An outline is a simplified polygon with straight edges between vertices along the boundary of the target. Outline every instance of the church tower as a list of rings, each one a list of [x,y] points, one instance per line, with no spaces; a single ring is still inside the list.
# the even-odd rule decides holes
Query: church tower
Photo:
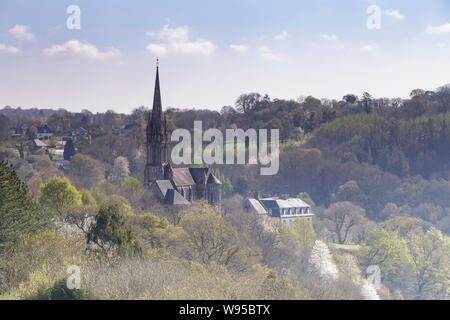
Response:
[[[156,78],[155,83],[153,106],[152,111],[148,118],[147,129],[147,158],[144,176],[144,186],[150,186],[152,182],[164,179],[164,168],[169,161],[168,152],[169,146],[167,124],[166,115],[163,116],[160,91],[159,74],[159,67],[157,62]]]

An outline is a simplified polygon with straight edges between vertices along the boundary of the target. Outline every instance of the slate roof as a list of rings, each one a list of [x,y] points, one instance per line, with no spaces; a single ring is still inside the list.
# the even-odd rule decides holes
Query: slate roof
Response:
[[[37,147],[41,147],[44,148],[48,146],[40,140],[39,139],[35,139],[33,140],[35,144]]]
[[[165,195],[163,202],[163,204],[168,205],[189,205],[189,202],[177,191],[173,189],[168,189]]]
[[[190,174],[191,172],[192,177],[196,184],[204,184],[209,170],[208,168],[189,168]]]
[[[165,197],[168,190],[171,190],[175,188],[170,180],[156,180],[155,182],[163,197]]]
[[[250,198],[251,199],[247,199],[247,203],[248,203],[251,210],[259,214],[267,214],[267,212],[265,209],[258,200]]]
[[[271,208],[289,208],[300,207],[305,208],[305,207],[309,208],[311,206],[307,204],[307,203],[300,199],[294,198],[285,199],[275,198],[263,198],[265,199],[260,199],[264,206]]]
[[[222,184],[211,172],[210,175],[209,175],[207,183],[210,184]]]
[[[173,182],[174,182],[176,186],[189,185],[195,185],[195,181],[194,181],[190,171],[189,168],[173,168]]]

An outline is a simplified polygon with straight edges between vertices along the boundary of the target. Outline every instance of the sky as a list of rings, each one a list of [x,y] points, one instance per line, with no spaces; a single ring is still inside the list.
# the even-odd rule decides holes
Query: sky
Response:
[[[111,110],[127,114],[139,106],[152,106],[157,56],[159,61],[163,108],[171,107],[221,110],[222,106],[233,105],[239,94],[252,92],[267,93],[271,98],[290,99],[311,95],[318,98],[340,98],[349,93],[360,95],[366,91],[377,97],[408,97],[412,89],[434,90],[450,81],[450,2],[446,0],[413,1],[409,0],[319,0],[313,1],[291,0],[186,0],[145,1],[87,0],[83,1],[47,0],[36,1],[0,0],[0,108],[6,106],[28,108],[65,108],[71,111],[86,109],[96,113]],[[79,8],[80,25],[77,29],[77,11],[69,10],[73,4]]]

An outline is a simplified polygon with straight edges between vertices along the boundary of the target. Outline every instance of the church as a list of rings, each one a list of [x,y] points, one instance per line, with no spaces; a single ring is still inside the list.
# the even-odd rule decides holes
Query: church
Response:
[[[147,131],[147,155],[144,176],[144,185],[151,190],[160,200],[162,204],[171,206],[188,205],[193,201],[203,199],[213,206],[220,206],[222,199],[222,185],[210,168],[190,167],[173,167],[170,158],[171,146],[168,132],[166,115],[162,111],[162,107],[159,78],[159,66],[157,65],[153,104],[152,111],[148,118]]]

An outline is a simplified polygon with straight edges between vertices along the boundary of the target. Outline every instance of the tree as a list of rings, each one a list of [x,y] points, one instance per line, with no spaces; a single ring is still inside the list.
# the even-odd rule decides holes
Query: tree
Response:
[[[87,234],[87,243],[95,243],[105,253],[112,252],[116,252],[120,255],[125,256],[133,256],[142,254],[142,248],[140,243],[132,231],[130,226],[126,222],[124,217],[120,212],[119,207],[115,204],[106,204],[101,206]]]
[[[232,269],[239,271],[247,270],[251,266],[250,259],[253,254],[252,252],[241,247],[240,240],[236,228],[226,221],[219,215],[215,212],[213,208],[205,203],[201,202],[196,206],[189,208],[181,220],[181,225],[187,234],[189,243],[188,247],[192,249],[186,251],[187,258],[199,261],[205,264],[208,264],[213,262],[224,265]]]
[[[17,241],[22,236],[26,234],[35,232],[43,228],[49,224],[49,216],[42,211],[34,200],[29,191],[27,186],[20,180],[12,166],[6,161],[1,160],[0,163],[0,250],[4,249]]]
[[[338,272],[336,267],[332,259],[332,257],[326,244],[320,240],[316,240],[310,256],[309,262],[322,279],[327,280],[336,280],[338,277]]]
[[[380,268],[383,281],[391,283],[400,282],[405,273],[406,268],[411,262],[411,257],[405,240],[400,238],[397,231],[391,231],[379,228],[370,231],[365,241],[361,245],[357,255],[360,263],[364,270],[369,266],[376,265]]]
[[[336,198],[337,196],[338,201],[344,201],[355,202],[361,204],[364,200],[365,195],[364,194],[361,190],[357,182],[352,180],[347,182],[339,187],[336,193]]]
[[[316,238],[316,234],[312,225],[309,221],[303,218],[296,218],[295,220],[284,226],[283,231],[293,236],[296,241],[302,248],[306,248],[311,249],[315,242]]]
[[[248,182],[246,178],[241,176],[241,177],[238,178],[235,189],[237,192],[243,196],[244,196],[247,194],[248,190]]]
[[[417,298],[424,299],[429,298],[436,299],[448,299],[449,295],[450,255],[450,238],[443,235],[440,231],[435,228],[430,228],[425,234],[421,230],[418,232],[410,232],[407,236],[407,243],[412,259],[415,277],[415,281],[414,290]]]
[[[86,155],[79,153],[72,157],[68,170],[68,173],[74,183],[78,187],[85,188],[89,189],[100,184],[104,178],[104,170],[100,162]]]
[[[10,137],[10,127],[11,123],[10,119],[6,116],[2,114],[0,114],[0,141],[4,141],[9,139]]]
[[[112,173],[112,180],[116,182],[121,183],[124,179],[128,177],[130,172],[129,167],[129,163],[127,158],[120,156],[114,160],[114,163]]]
[[[257,107],[258,103],[259,103],[263,100],[261,95],[257,93],[250,93],[248,94],[243,94],[239,96],[235,103],[236,107],[236,109],[240,112],[247,114],[249,113]]]
[[[372,113],[373,108],[373,104],[372,100],[373,100],[372,96],[367,92],[365,92],[363,93],[362,102],[361,100],[363,109],[367,114]]]
[[[64,160],[66,160],[70,161],[73,155],[74,157],[75,153],[75,148],[72,139],[69,139],[66,143],[64,147],[64,152],[63,157],[64,155]]]
[[[69,289],[67,286],[67,279],[61,279],[55,283],[52,287],[48,288],[39,288],[37,292],[33,295],[29,296],[26,300],[95,300],[96,298],[89,290],[77,289]]]
[[[70,182],[68,178],[61,178],[56,176],[46,181],[48,182],[41,186],[41,193],[39,199],[40,204],[45,208],[49,209],[52,213],[57,215],[61,218],[64,218],[67,213],[69,213],[70,209],[74,207],[82,204],[82,196],[77,190]]]
[[[302,192],[298,194],[297,197],[298,198],[302,200],[307,203],[307,204],[311,206],[315,206],[315,204],[313,200],[311,199],[310,195],[306,192]]]
[[[325,218],[331,223],[332,229],[336,235],[339,244],[344,244],[346,243],[351,232],[354,228],[364,220],[365,213],[364,209],[347,201],[343,202],[333,203],[330,208],[324,211]]]
[[[343,100],[347,102],[347,103],[354,104],[357,102],[358,98],[356,95],[350,94],[348,94],[343,97]]]

